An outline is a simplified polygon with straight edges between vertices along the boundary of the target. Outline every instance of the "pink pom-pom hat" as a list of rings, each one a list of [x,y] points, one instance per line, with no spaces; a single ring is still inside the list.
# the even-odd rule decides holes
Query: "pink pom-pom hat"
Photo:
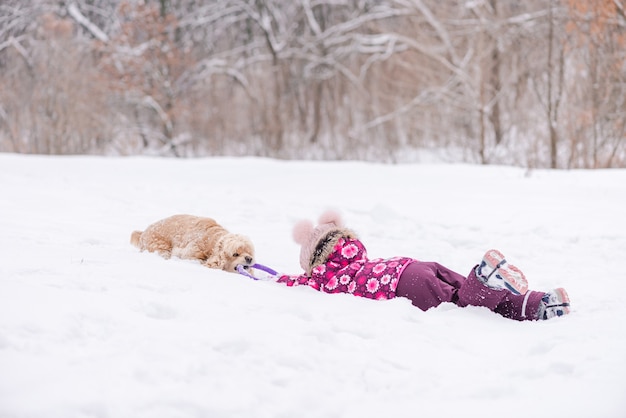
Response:
[[[308,276],[310,276],[312,269],[318,265],[323,264],[333,250],[336,244],[341,237],[350,238],[356,238],[356,234],[351,230],[344,228],[343,222],[339,213],[333,210],[327,210],[320,216],[317,227],[312,222],[305,220],[300,221],[295,224],[293,230],[293,238],[295,242],[301,245],[300,260],[300,264]]]

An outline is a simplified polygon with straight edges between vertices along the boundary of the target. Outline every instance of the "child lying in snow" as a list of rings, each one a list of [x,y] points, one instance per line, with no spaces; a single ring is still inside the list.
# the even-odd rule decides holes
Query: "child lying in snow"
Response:
[[[467,277],[457,273],[435,262],[424,262],[408,257],[396,257],[388,259],[368,259],[365,248],[354,232],[344,227],[340,217],[336,212],[328,211],[321,216],[317,228],[310,221],[301,221],[294,226],[293,235],[296,242],[301,245],[300,263],[306,273],[297,276],[281,275],[276,280],[289,286],[306,285],[328,293],[350,293],[354,295],[374,299],[389,299],[399,296],[409,298],[413,304],[424,311],[445,302],[451,302],[459,306],[483,306],[505,317],[517,320],[544,320],[570,313],[569,298],[564,288],[560,288],[547,292],[529,291],[526,279],[520,270],[507,262],[504,256],[497,250],[488,250],[481,262],[472,269]]]

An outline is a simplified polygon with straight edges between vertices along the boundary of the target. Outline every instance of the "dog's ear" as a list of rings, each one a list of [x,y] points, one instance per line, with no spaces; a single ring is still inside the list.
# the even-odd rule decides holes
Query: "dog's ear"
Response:
[[[224,256],[224,239],[219,239],[215,245],[213,252],[209,256],[204,263],[207,267],[219,269],[223,269],[226,263],[226,259]]]

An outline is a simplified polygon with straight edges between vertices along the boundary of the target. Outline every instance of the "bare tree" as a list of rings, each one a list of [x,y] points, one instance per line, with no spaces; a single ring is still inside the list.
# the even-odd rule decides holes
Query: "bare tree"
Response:
[[[55,153],[157,154],[181,157],[220,154],[249,154],[283,158],[350,158],[392,161],[405,160],[412,150],[448,148],[457,160],[548,167],[601,167],[626,165],[625,78],[626,19],[621,1],[597,0],[593,3],[575,0],[488,0],[480,2],[420,0],[229,0],[202,3],[195,0],[38,0],[34,2],[4,0],[0,5],[0,151]]]
[[[574,73],[568,89],[571,99],[569,106],[571,116],[565,130],[572,140],[570,146],[569,167],[602,167],[623,166],[626,159],[626,57],[623,52],[626,48],[626,20],[623,3],[611,0],[599,0],[593,3],[571,0],[568,3],[569,11],[568,32],[571,36],[572,62],[579,68],[583,68],[584,78]]]

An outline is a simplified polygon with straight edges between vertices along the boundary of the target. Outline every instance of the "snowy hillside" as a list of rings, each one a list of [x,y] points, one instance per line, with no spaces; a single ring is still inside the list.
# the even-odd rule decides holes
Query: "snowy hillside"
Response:
[[[186,160],[133,158],[47,157],[0,154],[0,418],[374,417],[626,417],[626,307],[624,303],[626,238],[626,171],[527,171],[508,167],[435,164],[391,166],[350,162],[299,162],[225,158]],[[326,207],[340,210],[348,226],[359,233],[372,257],[404,255],[441,263],[465,275],[488,248],[498,248],[526,273],[531,289],[545,290],[564,285],[572,298],[573,314],[549,321],[521,323],[505,319],[482,308],[459,308],[449,303],[423,313],[402,298],[383,302],[317,292],[309,288],[291,288],[202,267],[194,262],[142,253],[129,244],[130,233],[164,217],[180,212],[213,217],[233,232],[247,234],[256,245],[258,261],[285,273],[299,273],[298,247],[291,239],[291,228],[298,219],[315,219]]]

